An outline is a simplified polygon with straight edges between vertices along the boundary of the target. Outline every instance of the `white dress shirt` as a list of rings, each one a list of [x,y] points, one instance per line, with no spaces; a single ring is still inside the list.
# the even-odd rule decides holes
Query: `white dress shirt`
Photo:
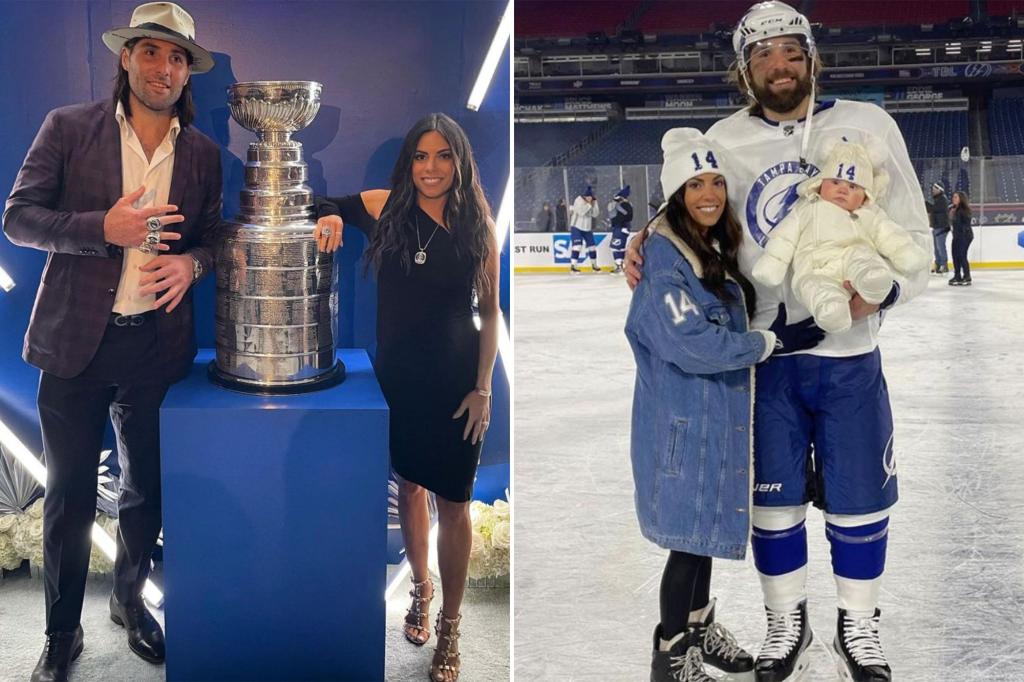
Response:
[[[118,102],[115,114],[120,130],[122,174],[122,197],[144,185],[146,191],[133,205],[137,208],[168,204],[168,200],[174,162],[175,144],[180,128],[179,120],[176,116],[172,118],[168,132],[155,151],[151,160],[147,158],[139,139],[125,115],[122,103]],[[143,274],[138,268],[154,259],[158,253],[147,254],[134,247],[125,247],[121,277],[116,292],[113,311],[124,315],[139,314],[153,309],[156,298],[155,294],[139,296],[139,281]],[[176,229],[174,224],[167,229]]]

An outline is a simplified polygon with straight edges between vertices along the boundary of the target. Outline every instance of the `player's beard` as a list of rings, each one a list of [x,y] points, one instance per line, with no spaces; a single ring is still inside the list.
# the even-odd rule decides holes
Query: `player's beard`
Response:
[[[805,72],[803,76],[795,77],[795,87],[787,93],[773,93],[766,81],[762,86],[751,80],[751,88],[759,104],[765,109],[782,114],[790,112],[798,108],[805,98],[811,94],[811,75]]]

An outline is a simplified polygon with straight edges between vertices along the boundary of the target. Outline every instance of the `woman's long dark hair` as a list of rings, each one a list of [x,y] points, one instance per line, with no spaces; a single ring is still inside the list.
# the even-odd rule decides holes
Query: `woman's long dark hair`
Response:
[[[970,224],[972,213],[966,192],[960,191],[955,191],[954,196],[960,196],[960,201],[959,205],[954,207],[951,205],[956,215],[967,220],[967,224]]]
[[[664,212],[667,223],[672,230],[696,254],[703,271],[702,283],[722,301],[734,301],[735,297],[726,287],[726,275],[731,276],[739,285],[743,291],[748,318],[752,318],[756,309],[756,295],[753,285],[738,269],[738,252],[742,239],[742,229],[727,200],[721,218],[705,233],[689,214],[684,201],[686,183],[669,198]],[[718,240],[718,250],[712,244],[713,240]]]
[[[488,222],[491,217],[491,210],[479,181],[479,173],[468,138],[462,128],[450,117],[442,113],[434,113],[418,121],[407,134],[392,173],[390,195],[366,252],[367,265],[379,267],[386,254],[399,253],[401,262],[407,273],[411,267],[409,252],[410,235],[407,225],[417,206],[418,193],[412,178],[412,163],[420,138],[429,131],[436,131],[445,138],[453,155],[454,175],[444,208],[444,220],[453,237],[457,254],[469,253],[475,265],[473,280],[478,293],[491,285],[485,266],[492,252],[492,237]]]
[[[113,93],[115,103],[120,101],[123,107],[126,116],[131,117],[130,86],[128,73],[121,64],[120,52],[117,59],[117,74],[114,79],[115,83]],[[191,79],[190,77],[183,87],[181,94],[175,105],[176,114],[178,117],[180,126],[184,128],[191,124],[195,117],[195,110],[191,90]],[[134,38],[126,42],[124,46],[130,53],[141,38]],[[193,56],[186,50],[186,59],[189,66],[193,64]]]

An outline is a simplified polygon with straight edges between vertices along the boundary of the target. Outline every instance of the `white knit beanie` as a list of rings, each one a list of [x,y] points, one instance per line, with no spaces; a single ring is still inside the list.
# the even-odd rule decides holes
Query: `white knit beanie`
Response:
[[[727,173],[724,167],[725,155],[720,148],[696,128],[675,128],[667,131],[662,140],[662,146],[664,158],[661,174],[661,184],[666,201],[691,178],[706,173],[716,173],[726,177]]]
[[[888,175],[882,167],[882,162],[877,153],[870,152],[868,145],[844,141],[837,141],[829,152],[825,162],[821,166],[821,172],[805,183],[800,192],[805,195],[811,192],[818,192],[824,179],[840,179],[856,184],[864,189],[868,200],[877,202],[880,196],[884,196],[888,183]]]

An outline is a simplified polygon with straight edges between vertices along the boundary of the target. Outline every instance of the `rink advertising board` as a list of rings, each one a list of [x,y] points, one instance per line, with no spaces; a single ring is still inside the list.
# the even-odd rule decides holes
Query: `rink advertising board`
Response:
[[[968,254],[972,267],[1011,268],[1024,268],[1024,212],[1020,223],[1010,224],[1001,224],[995,220],[981,226],[975,226],[975,237]],[[569,233],[520,233],[513,234],[513,264],[515,273],[559,273],[568,271],[571,257],[571,246]],[[614,263],[610,249],[610,235],[606,232],[594,232],[599,264],[604,270],[612,268]],[[1007,211],[992,214],[989,218],[1006,220]],[[590,268],[589,256],[582,265],[585,270]]]
[[[571,258],[571,243],[569,233],[560,232],[558,233],[515,233],[513,241],[514,247],[513,258],[514,272],[568,272]],[[614,264],[610,248],[610,232],[595,232],[594,236],[598,254],[598,263],[603,268],[612,268]],[[589,256],[584,267],[590,268]]]

